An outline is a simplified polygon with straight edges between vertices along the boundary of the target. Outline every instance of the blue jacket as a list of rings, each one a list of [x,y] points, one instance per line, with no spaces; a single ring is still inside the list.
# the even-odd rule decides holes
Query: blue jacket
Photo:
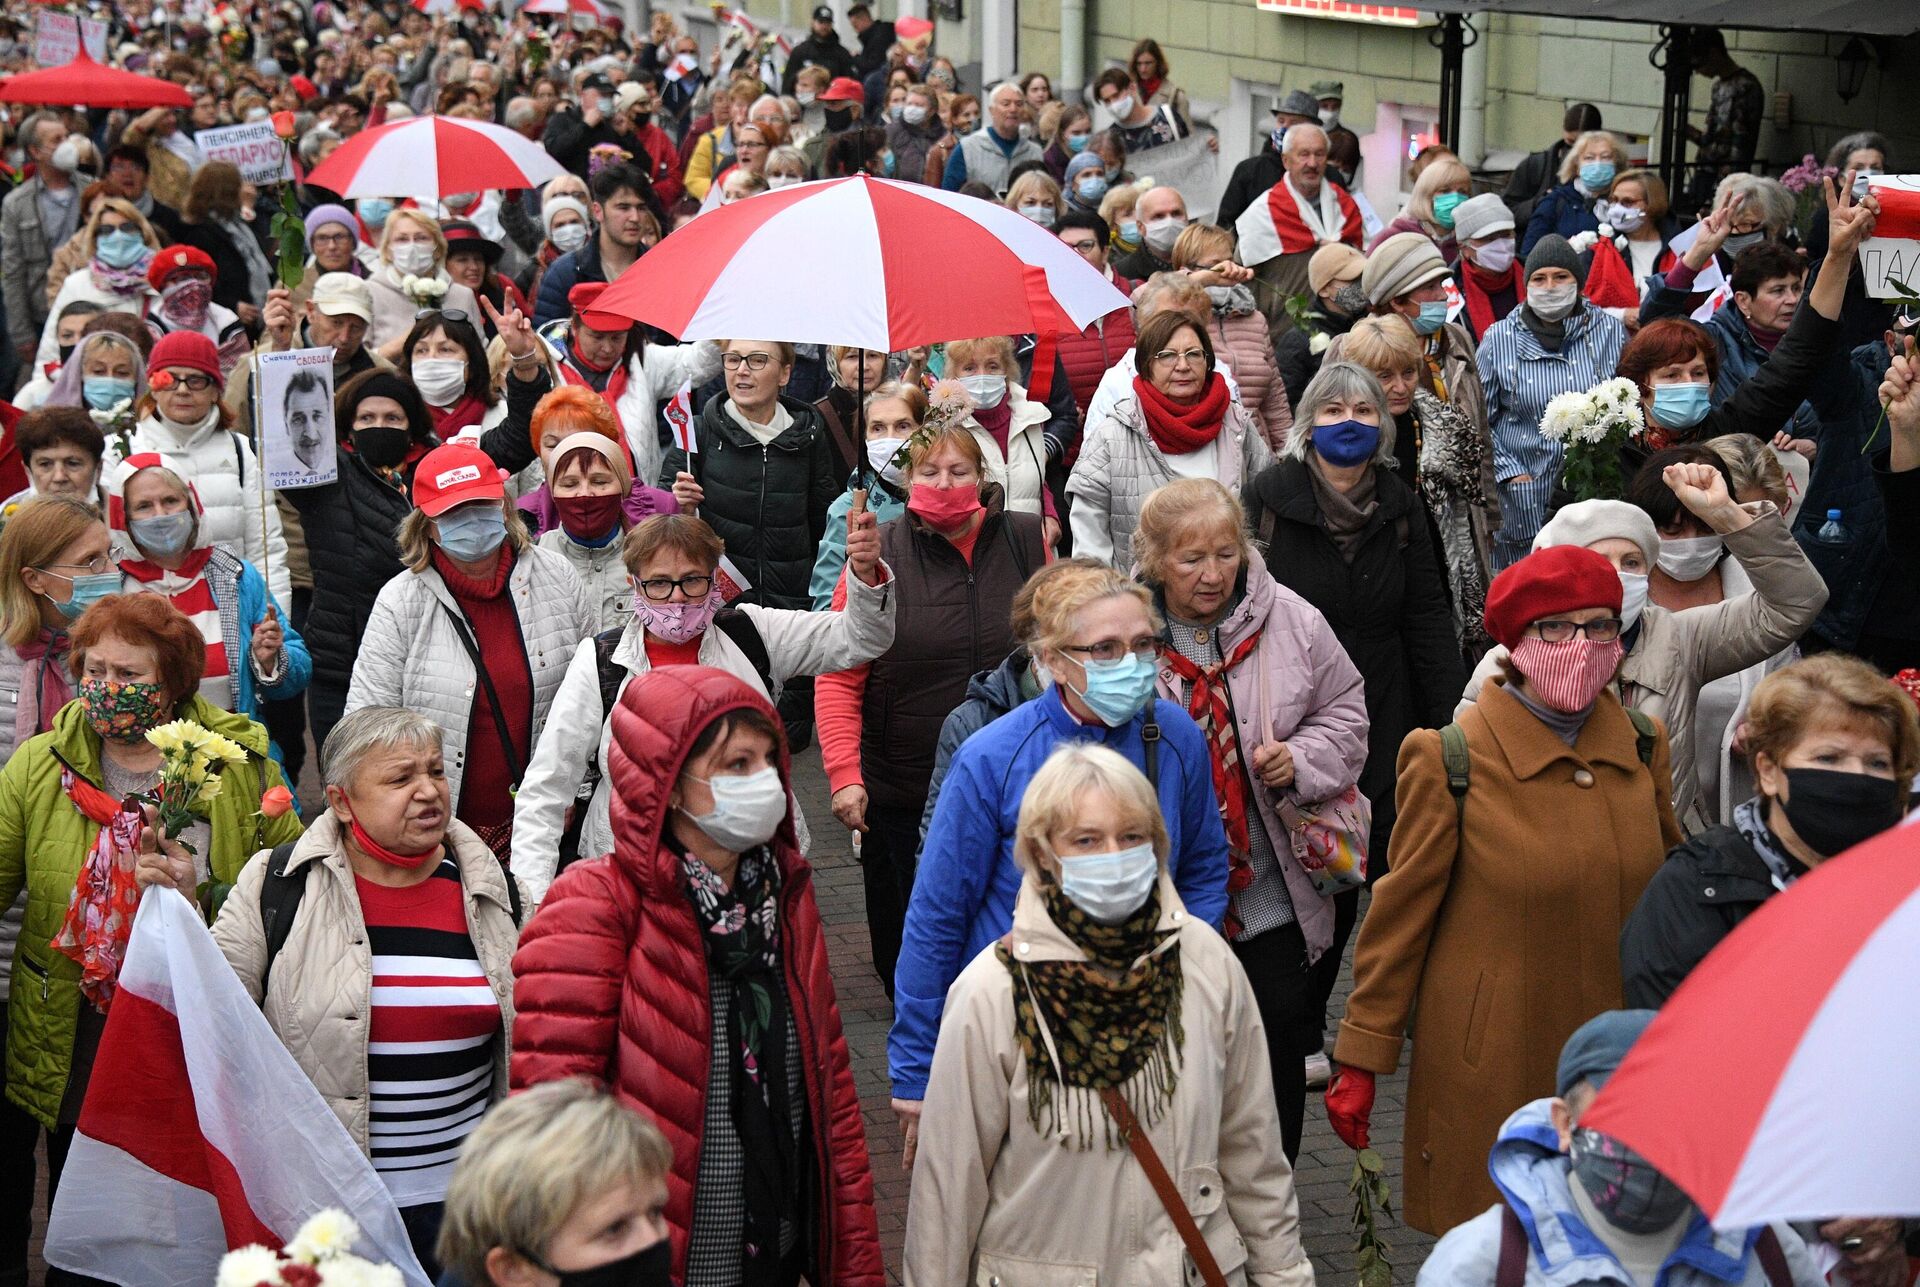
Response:
[[[533,324],[537,328],[572,315],[568,294],[576,284],[607,281],[601,257],[597,233],[580,250],[559,255],[548,267],[542,279],[534,310]]]
[[[1013,710],[969,739],[952,760],[920,857],[905,924],[895,983],[895,1019],[888,1043],[893,1096],[914,1101],[923,1099],[947,988],[971,960],[1009,930],[1021,876],[1013,858],[1013,833],[1026,786],[1052,751],[1065,742],[1102,742],[1144,769],[1144,713],[1118,729],[1082,725],[1065,709],[1057,687]],[[1216,805],[1208,750],[1197,726],[1179,706],[1156,698],[1153,711],[1161,732],[1157,788],[1170,839],[1168,868],[1187,910],[1218,927],[1227,908],[1227,844]]]
[[[1505,1123],[1490,1155],[1489,1171],[1502,1196],[1519,1218],[1530,1244],[1524,1281],[1527,1287],[1581,1287],[1588,1284],[1615,1284],[1631,1287],[1632,1281],[1615,1256],[1585,1223],[1570,1194],[1570,1160],[1560,1150],[1549,1112],[1550,1100],[1540,1099],[1521,1107]],[[1753,1249],[1760,1227],[1718,1234],[1698,1210],[1686,1234],[1660,1270],[1655,1287],[1768,1287],[1768,1278]],[[1442,1236],[1418,1274],[1415,1287],[1488,1287],[1496,1281],[1504,1211],[1497,1205]],[[1797,1287],[1819,1287],[1823,1280],[1801,1238],[1783,1223],[1773,1227]]]
[[[1581,193],[1570,180],[1552,188],[1537,202],[1526,228],[1519,256],[1523,262],[1537,242],[1547,235],[1556,233],[1570,239],[1583,231],[1597,231],[1600,223],[1592,208],[1596,199]]]
[[[861,484],[860,474],[856,472],[848,479],[848,488],[828,507],[825,531],[819,546],[809,586],[814,611],[830,610],[833,595],[846,561],[845,547],[847,528],[846,518],[852,502],[852,490]],[[879,523],[885,523],[905,512],[905,500],[876,476],[872,476],[868,494],[868,510],[876,515]]]

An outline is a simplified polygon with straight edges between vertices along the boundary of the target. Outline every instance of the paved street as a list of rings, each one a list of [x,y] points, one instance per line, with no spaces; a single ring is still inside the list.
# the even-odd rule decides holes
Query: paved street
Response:
[[[813,829],[818,898],[827,927],[836,986],[866,1120],[875,1178],[880,1228],[891,1282],[898,1282],[908,1185],[900,1165],[900,1136],[889,1107],[884,1044],[892,1010],[870,963],[860,875],[842,832],[832,819],[826,783],[816,748],[796,761],[795,787]],[[1330,1131],[1315,1093],[1310,1098],[1297,1182],[1308,1249],[1321,1283],[1345,1287],[1356,1282],[1347,1191],[1353,1153]],[[1398,1196],[1404,1075],[1381,1080],[1373,1125],[1374,1143],[1387,1162],[1394,1191]],[[1410,1283],[1433,1240],[1388,1220],[1380,1230],[1391,1246],[1396,1282]],[[1344,969],[1334,1011],[1337,1015],[1351,980]]]

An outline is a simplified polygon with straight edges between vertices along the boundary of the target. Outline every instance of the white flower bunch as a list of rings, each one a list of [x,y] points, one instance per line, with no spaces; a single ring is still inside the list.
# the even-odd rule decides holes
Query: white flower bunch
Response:
[[[1550,401],[1542,417],[1540,431],[1545,438],[1562,442],[1599,444],[1615,437],[1638,437],[1644,429],[1638,388],[1631,380],[1616,376],[1586,391],[1563,393]]]
[[[1588,393],[1576,391],[1559,395],[1550,401],[1542,417],[1540,431],[1544,437],[1556,441],[1566,441],[1575,437],[1578,429],[1585,422],[1590,410],[1590,399]]]
[[[286,1287],[284,1271],[295,1266],[305,1267],[295,1280],[313,1287],[405,1287],[399,1270],[390,1265],[372,1263],[351,1253],[359,1232],[354,1220],[338,1209],[326,1209],[309,1218],[281,1253],[255,1244],[231,1251],[221,1259],[215,1287]]]
[[[425,277],[408,274],[402,278],[401,285],[403,292],[419,306],[425,307],[437,304],[447,294],[447,284],[432,276]]]

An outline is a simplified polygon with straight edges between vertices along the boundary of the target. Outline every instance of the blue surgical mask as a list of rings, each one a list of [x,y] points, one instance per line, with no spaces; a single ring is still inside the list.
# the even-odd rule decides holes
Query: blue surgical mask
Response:
[[[1059,857],[1061,891],[1067,898],[1096,922],[1108,926],[1120,924],[1139,910],[1158,881],[1158,861],[1151,843],[1112,853]]]
[[[96,256],[109,267],[124,269],[136,264],[147,251],[146,243],[137,232],[127,229],[121,229],[106,234],[98,238],[96,244]]]
[[[1416,333],[1423,336],[1431,335],[1439,331],[1446,320],[1448,309],[1448,303],[1445,299],[1436,301],[1421,301],[1419,316],[1411,322]]]
[[[1710,388],[1707,383],[1688,383],[1654,386],[1652,408],[1654,417],[1661,426],[1671,429],[1690,429],[1702,421],[1710,408]]]
[[[1136,247],[1140,244],[1141,232],[1137,220],[1127,219],[1120,222],[1118,232],[1120,243],[1127,247]]]
[[[89,607],[103,599],[121,592],[123,575],[117,569],[97,574],[87,574],[68,578],[71,587],[69,599],[65,602],[53,600],[48,596],[68,622],[77,621]],[[50,576],[65,577],[64,573],[43,569]]]
[[[1076,195],[1081,205],[1096,206],[1107,192],[1110,185],[1104,175],[1082,176],[1076,180],[1075,189]]]
[[[189,546],[196,518],[190,511],[182,510],[170,514],[130,519],[129,524],[130,534],[136,544],[144,553],[165,558],[184,552]]]
[[[356,209],[362,221],[371,229],[377,230],[382,227],[394,208],[394,202],[384,198],[363,198],[358,201]]]
[[[890,150],[883,154],[883,176],[888,177],[894,177],[897,172],[897,159],[894,153]]]
[[[1085,660],[1084,664],[1086,687],[1080,695],[1090,710],[1108,727],[1119,727],[1131,721],[1146,705],[1152,696],[1158,669],[1153,661],[1129,655],[1112,661]]]
[[[1378,449],[1381,431],[1380,426],[1349,419],[1337,423],[1312,427],[1311,447],[1326,461],[1336,466],[1349,467],[1365,463],[1374,457]]]
[[[1076,155],[1086,149],[1090,141],[1091,133],[1066,134],[1065,145],[1069,156]]]
[[[1578,174],[1581,183],[1590,191],[1597,192],[1609,186],[1616,174],[1615,162],[1608,160],[1584,161],[1579,167]]]
[[[136,393],[135,380],[112,377],[84,377],[82,383],[83,399],[90,410],[107,411],[123,402],[130,402]]]
[[[505,539],[506,531],[504,512],[496,505],[472,505],[459,508],[438,518],[439,544],[449,557],[460,562],[479,562],[494,553]]]

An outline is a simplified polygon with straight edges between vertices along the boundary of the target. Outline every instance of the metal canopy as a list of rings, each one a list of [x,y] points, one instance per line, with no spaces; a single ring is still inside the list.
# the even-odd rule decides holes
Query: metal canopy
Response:
[[[1672,0],[1419,0],[1419,8],[1440,13],[1493,13],[1546,17],[1736,28],[1897,37],[1920,33],[1920,5],[1908,0],[1694,0],[1688,4]]]

